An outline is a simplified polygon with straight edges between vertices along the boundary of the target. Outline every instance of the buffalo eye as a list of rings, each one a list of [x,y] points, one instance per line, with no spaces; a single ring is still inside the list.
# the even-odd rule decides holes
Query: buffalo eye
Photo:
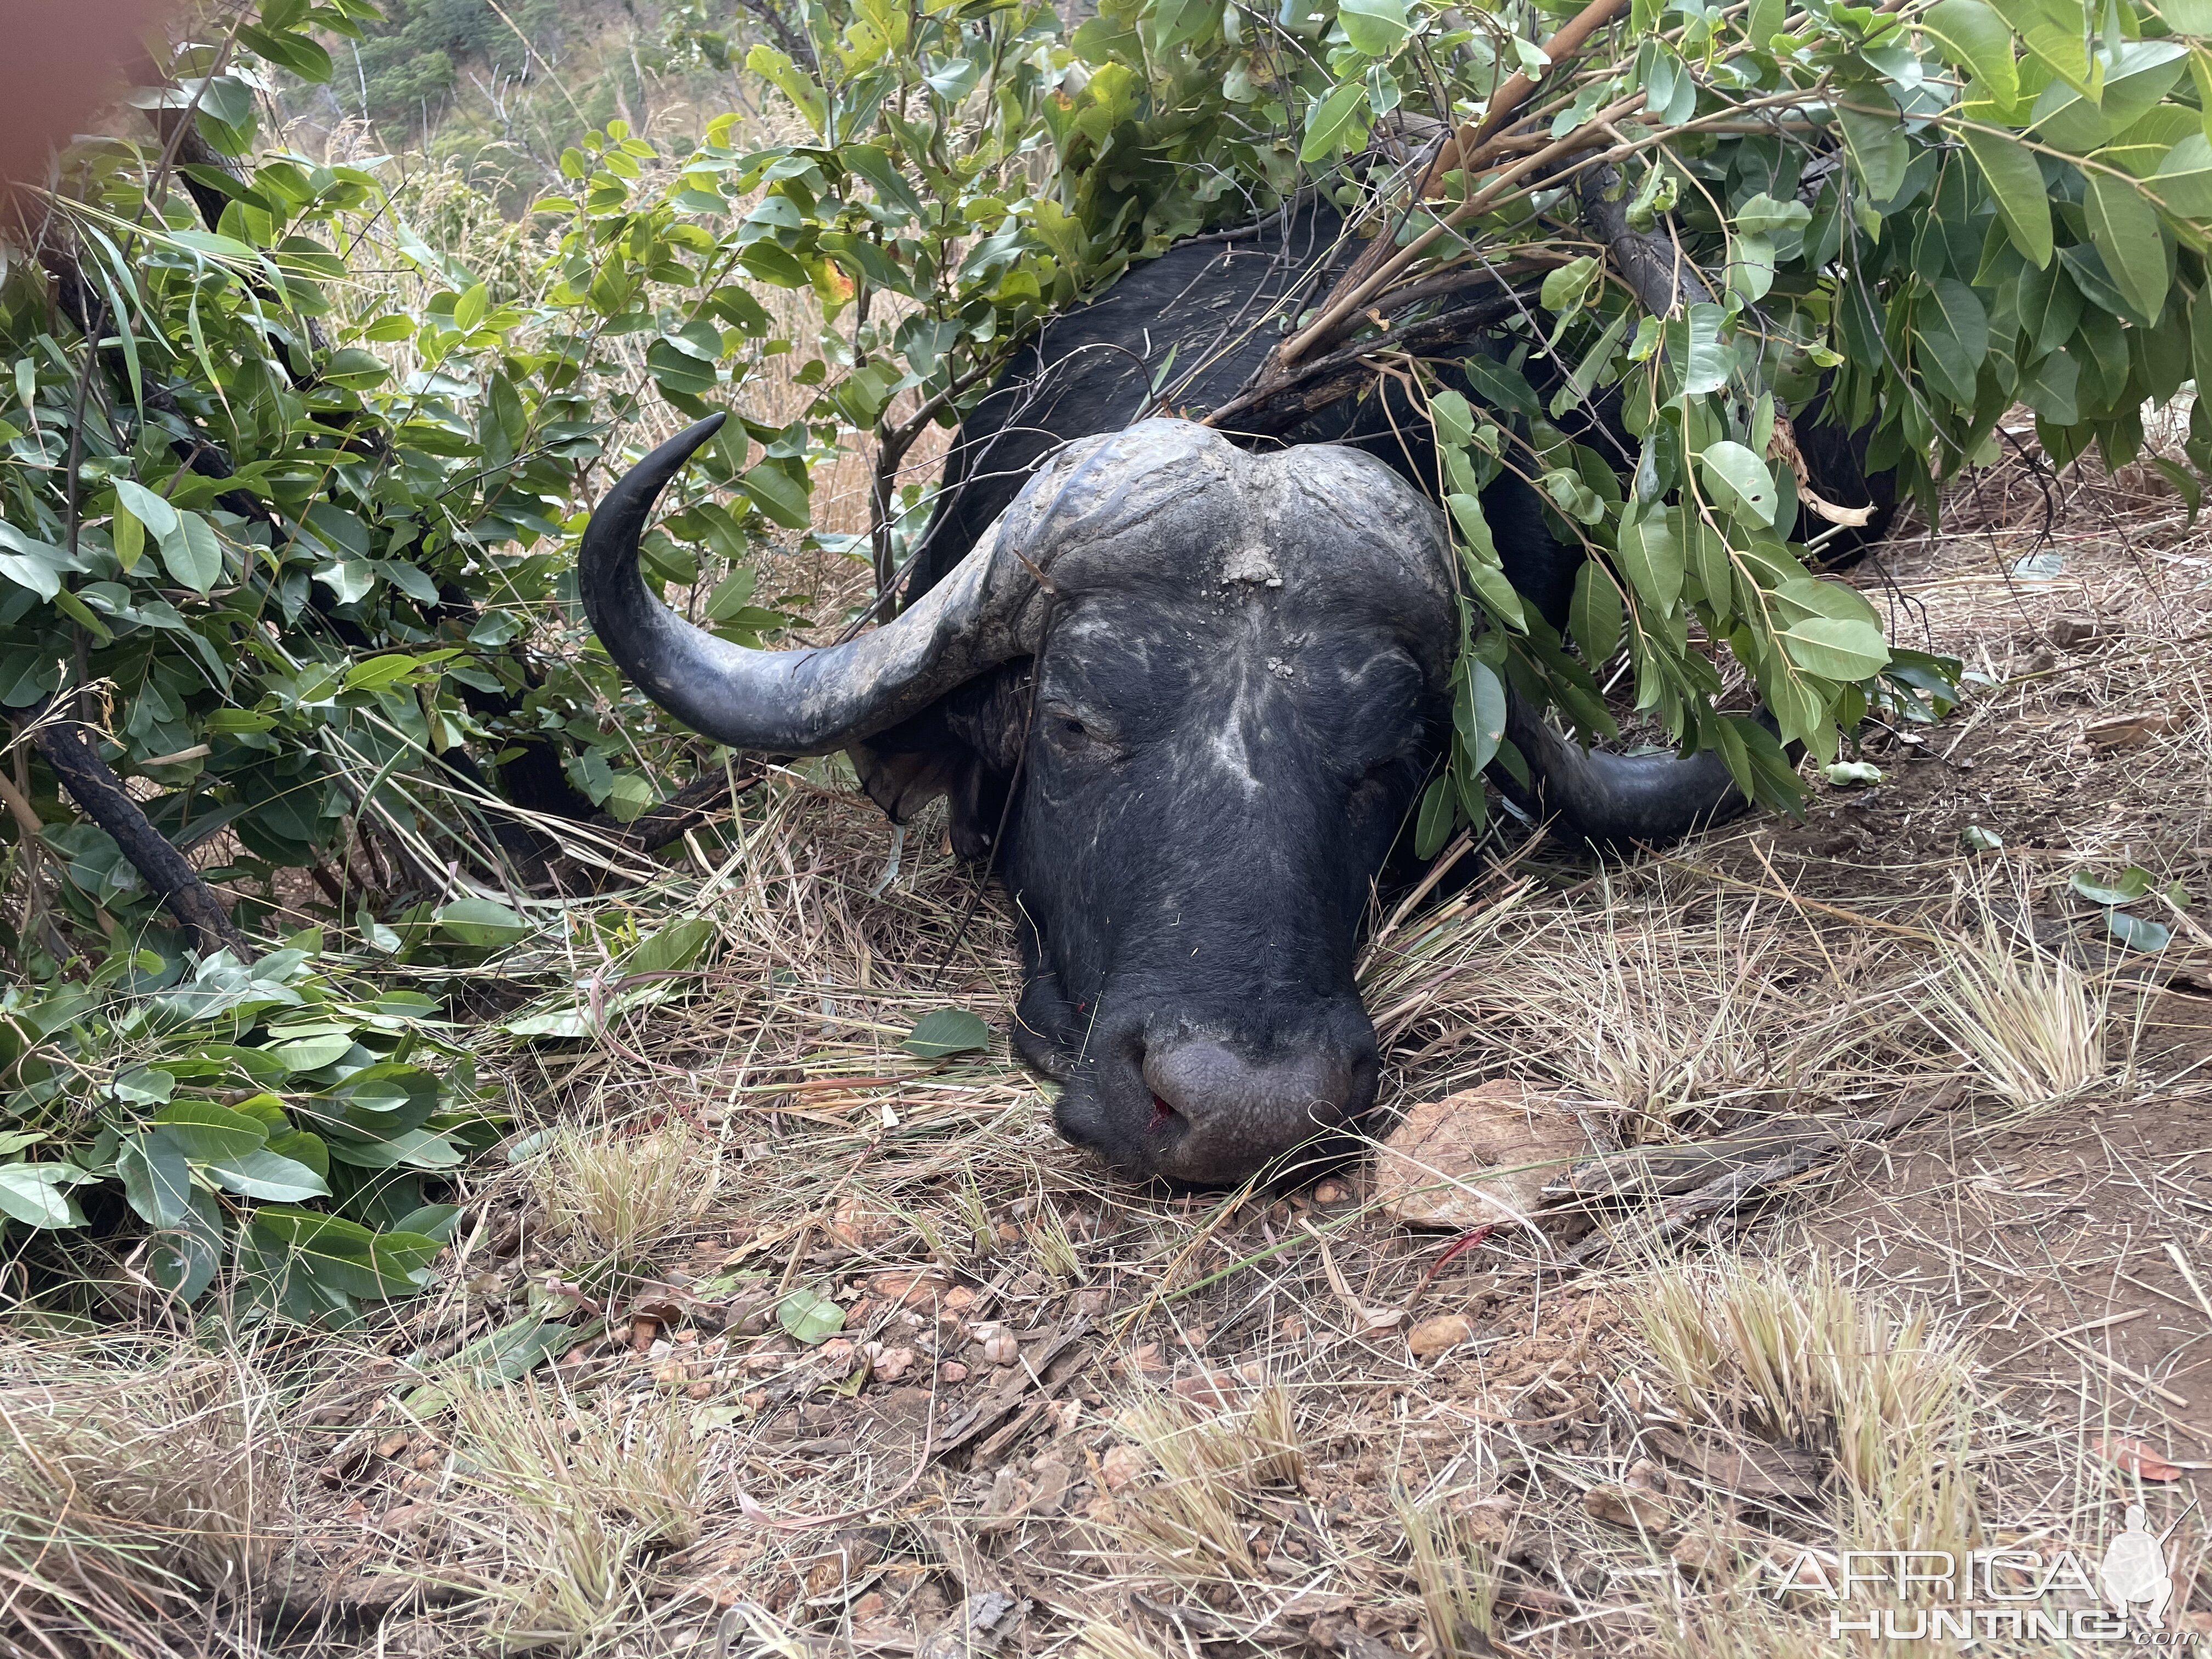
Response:
[[[1109,730],[1072,708],[1048,707],[1039,708],[1036,717],[1043,735],[1053,746],[1070,755],[1088,757],[1110,756],[1117,752],[1118,745]]]

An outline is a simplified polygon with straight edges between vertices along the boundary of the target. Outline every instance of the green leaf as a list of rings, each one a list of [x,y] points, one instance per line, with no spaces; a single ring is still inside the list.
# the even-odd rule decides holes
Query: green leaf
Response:
[[[2151,9],[2174,34],[2190,36],[2212,36],[2212,0],[2152,0]]]
[[[1421,798],[1416,820],[1413,847],[1415,858],[1425,860],[1435,857],[1449,837],[1456,820],[1458,804],[1449,775],[1440,775],[1429,782]]]
[[[264,1149],[204,1165],[208,1176],[228,1190],[246,1197],[289,1203],[329,1194],[331,1189],[324,1178],[305,1164]]]
[[[2141,866],[2130,866],[2119,876],[2108,881],[2077,869],[2069,878],[2069,890],[2093,903],[2106,906],[2126,906],[2133,903],[2150,892],[2154,880],[2150,872]]]
[[[1548,271],[1540,288],[1540,301],[1545,309],[1555,314],[1562,314],[1579,307],[1586,298],[1592,280],[1598,272],[1599,262],[1595,256],[1584,255]]]
[[[478,281],[456,299],[453,312],[454,326],[464,334],[475,331],[483,321],[489,308],[489,294],[486,283]]]
[[[525,1312],[487,1335],[465,1345],[447,1362],[446,1376],[455,1378],[465,1376],[477,1389],[519,1380],[545,1360],[605,1328],[603,1322],[593,1321],[586,1327],[573,1326],[534,1312]],[[404,1397],[401,1408],[414,1420],[423,1421],[447,1409],[452,1401],[453,1384],[448,1381],[423,1383]]]
[[[176,1079],[170,1072],[154,1067],[137,1066],[118,1074],[109,1087],[115,1098],[134,1104],[159,1104],[169,1101],[174,1094]]]
[[[1682,375],[1682,394],[1695,397],[1725,387],[1733,368],[1732,352],[1720,337],[1726,314],[1720,305],[1700,302],[1688,307],[1683,319],[1665,324],[1662,332],[1668,360]]]
[[[1661,616],[1671,612],[1682,592],[1685,572],[1683,550],[1674,533],[1673,524],[1667,514],[1654,512],[1649,518],[1623,526],[1619,532],[1615,562],[1640,597]]]
[[[2134,915],[2124,910],[2113,909],[2106,912],[2106,927],[2112,935],[2130,950],[2148,953],[2161,952],[2170,945],[2172,936],[2172,930],[2162,923]]]
[[[1969,824],[1960,833],[1960,843],[1967,852],[1978,854],[2002,850],[2004,843],[2000,834],[1978,824]]]
[[[1577,573],[1570,608],[1570,626],[1589,667],[1594,672],[1610,659],[1619,647],[1625,621],[1622,600],[1610,577],[1596,560],[1586,560]]]
[[[154,1121],[161,1134],[172,1140],[185,1157],[195,1162],[210,1162],[240,1157],[260,1148],[268,1138],[266,1126],[258,1121],[207,1100],[177,1101],[164,1108]]]
[[[1503,741],[1506,716],[1506,700],[1504,688],[1495,672],[1480,661],[1463,659],[1463,670],[1454,701],[1454,724],[1477,772],[1488,765]]]
[[[36,593],[40,599],[51,602],[62,596],[61,574],[84,569],[82,563],[62,548],[32,538],[3,521],[0,521],[0,576]]]
[[[118,504],[131,513],[157,541],[164,541],[179,532],[179,517],[176,508],[161,495],[134,482],[118,478],[114,485]]]
[[[701,957],[717,934],[715,924],[702,917],[690,917],[672,921],[642,939],[622,961],[621,970],[626,974],[680,970],[690,967]]]
[[[187,1163],[182,1149],[173,1139],[156,1131],[134,1135],[125,1142],[117,1157],[117,1170],[124,1186],[125,1199],[134,1211],[152,1226],[164,1229],[177,1226],[188,1212],[191,1188]]]
[[[2092,240],[2116,284],[2142,319],[2155,319],[2162,310],[2169,281],[2167,262],[2155,212],[2132,182],[2100,173],[2085,174],[2083,203]]]
[[[68,1188],[85,1179],[84,1172],[74,1164],[64,1163],[26,1164],[0,1164],[0,1214],[38,1229],[67,1229],[83,1225],[86,1220],[68,1194]]]
[[[160,540],[162,562],[171,576],[180,585],[205,596],[222,574],[223,562],[222,550],[211,526],[198,513],[179,512],[176,532]]]
[[[1971,127],[1960,134],[1965,145],[1983,177],[2014,246],[2039,270],[2048,265],[2054,251],[2049,194],[2033,152],[2009,136]]]
[[[1838,761],[1823,769],[1825,777],[1832,785],[1841,787],[1873,786],[1881,783],[1884,775],[1879,766],[1867,762]]]
[[[1807,672],[1843,684],[1856,683],[1877,673],[1889,662],[1889,654],[1879,628],[1862,621],[1811,616],[1776,629],[1776,635],[1791,662]]]
[[[1302,163],[1310,164],[1329,160],[1350,143],[1366,102],[1365,88],[1360,82],[1353,81],[1339,85],[1310,106],[1299,157]]]
[[[488,948],[514,943],[528,937],[534,930],[532,925],[513,909],[495,901],[479,897],[467,897],[447,903],[434,913],[434,920],[444,933],[464,945]]]
[[[1340,0],[1337,16],[1353,50],[1370,58],[1387,58],[1394,54],[1410,32],[1404,0]]]
[[[647,351],[647,368],[656,382],[667,391],[682,397],[700,398],[714,390],[720,380],[715,363],[704,361],[668,339],[654,341]]]
[[[929,1059],[988,1048],[990,1039],[989,1028],[979,1016],[964,1009],[945,1008],[931,1011],[919,1020],[900,1046],[907,1051]]]
[[[221,1261],[224,1243],[224,1215],[220,1203],[211,1193],[194,1188],[179,1225],[156,1232],[149,1241],[146,1272],[155,1285],[187,1304],[196,1300],[212,1281]]]
[[[380,1170],[403,1168],[428,1171],[456,1168],[464,1160],[461,1152],[447,1137],[417,1127],[386,1134],[370,1133],[362,1138],[333,1133],[325,1140],[330,1155],[335,1161],[357,1168]]]
[[[2081,419],[2078,401],[2079,364],[2063,349],[2051,353],[2038,362],[2019,388],[2019,395],[2037,415],[2059,427],[2071,427]]]
[[[1764,526],[1771,526],[1780,502],[1769,466],[1745,446],[1727,439],[1708,445],[1698,455],[1699,470],[1717,507]]]
[[[1447,388],[1434,394],[1430,400],[1430,415],[1439,442],[1449,448],[1464,449],[1473,443],[1476,422],[1473,409],[1466,398],[1456,391]]]
[[[1916,311],[1915,342],[1920,352],[1916,360],[1955,405],[1971,409],[1975,404],[1977,377],[1990,347],[1986,312],[1972,289],[1954,278],[1943,276],[1931,284],[1929,301]]]
[[[806,1346],[818,1346],[837,1333],[843,1326],[846,1313],[836,1304],[812,1290],[802,1286],[787,1294],[776,1306],[777,1324],[789,1335]]]
[[[313,1072],[343,1058],[355,1045],[351,1032],[319,1034],[273,1044],[267,1051],[290,1072]]]
[[[1734,216],[1737,230],[1747,235],[1771,234],[1775,232],[1802,228],[1811,222],[1811,210],[1797,201],[1781,202],[1762,191],[1756,193],[1738,206]]]
[[[254,1212],[247,1228],[272,1266],[301,1273],[319,1287],[354,1297],[392,1297],[419,1289],[425,1279],[428,1265],[445,1247],[434,1239],[399,1232],[376,1233],[358,1223],[335,1215],[267,1206]]]
[[[738,481],[738,486],[772,521],[786,528],[805,529],[811,524],[808,486],[795,479],[774,461],[763,461],[749,469]]]
[[[1869,203],[1878,207],[1895,196],[1904,182],[1911,155],[1900,118],[1845,108],[1837,111],[1850,163]]]
[[[1936,41],[1945,61],[1971,72],[1986,96],[2007,108],[2017,102],[2020,92],[2019,77],[2013,53],[2013,31],[1996,12],[1980,0],[1942,0],[1920,15],[1919,23]]]
[[[2179,139],[2160,161],[2149,180],[2150,187],[2170,212],[2191,220],[2212,219],[2212,143],[2201,130]]]

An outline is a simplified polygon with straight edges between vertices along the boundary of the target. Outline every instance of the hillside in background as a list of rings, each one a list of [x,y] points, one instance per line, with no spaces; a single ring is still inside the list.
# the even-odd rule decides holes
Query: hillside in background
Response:
[[[737,5],[706,0],[665,5],[631,3],[629,0],[384,0],[386,21],[366,27],[366,40],[329,41],[337,73],[324,86],[292,82],[279,89],[279,102],[294,144],[313,154],[383,151],[460,166],[472,183],[494,190],[510,211],[559,174],[559,154],[584,133],[620,118],[639,133],[660,138],[692,133],[714,112],[757,108],[760,88],[736,69],[757,27]]]

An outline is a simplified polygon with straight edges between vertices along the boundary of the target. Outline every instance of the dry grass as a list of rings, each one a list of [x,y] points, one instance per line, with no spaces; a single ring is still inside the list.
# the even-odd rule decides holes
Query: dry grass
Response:
[[[49,1622],[94,1631],[126,1651],[161,1652],[159,1629],[168,1619],[189,1624],[194,1605],[248,1601],[263,1591],[294,1533],[299,1473],[278,1391],[250,1346],[217,1355],[54,1341],[7,1345],[0,1393],[0,1630],[33,1631]]]
[[[621,1412],[580,1408],[573,1397],[527,1386],[456,1389],[452,1474],[457,1530],[471,1555],[490,1558],[471,1575],[486,1604],[487,1628],[500,1645],[516,1650],[592,1650],[651,1618],[652,1559],[696,1540],[702,1522],[707,1467],[687,1413],[665,1395],[634,1395]]]
[[[1975,1378],[1972,1360],[1925,1305],[1892,1305],[1846,1287],[1830,1263],[1818,1257],[1787,1265],[1735,1262],[1659,1269],[1638,1286],[1631,1301],[1645,1347],[1656,1359],[1683,1414],[1770,1441],[1817,1451],[1831,1462],[1848,1495],[1844,1534],[1855,1547],[1966,1550],[1978,1541],[1970,1462],[1974,1426]]]
[[[2183,926],[2164,960],[2118,954],[2067,878],[2136,863],[2212,895],[2212,547],[2146,476],[2069,480],[2063,579],[2033,586],[2003,574],[2035,543],[2040,499],[2018,470],[1980,479],[1942,538],[1902,539],[1887,566],[1899,635],[1959,653],[1990,681],[1933,731],[1867,737],[1890,781],[1870,793],[1815,787],[1807,823],[1752,821],[1640,863],[1599,871],[1540,842],[1515,847],[1457,893],[1382,919],[1361,966],[1396,1105],[1508,1076],[1554,1094],[1601,1138],[1661,1144],[1956,1097],[1956,1109],[1795,1177],[1764,1202],[1561,1269],[1571,1237],[1510,1228],[1428,1276],[1447,1243],[1377,1213],[1359,1171],[1300,1191],[1176,1199],[1125,1187],[1050,1137],[1042,1090],[1005,1049],[1012,942],[995,902],[961,930],[975,883],[925,821],[882,892],[890,834],[832,763],[778,773],[722,834],[696,836],[653,887],[614,898],[548,980],[581,983],[617,909],[708,917],[716,952],[659,1006],[617,1004],[592,1038],[478,1043],[525,1131],[561,1130],[535,1158],[471,1172],[465,1223],[435,1289],[343,1343],[287,1336],[282,1370],[240,1368],[232,1417],[281,1387],[284,1433],[260,1443],[252,1526],[231,1521],[239,1478],[141,1509],[109,1453],[86,1454],[66,1515],[42,1492],[79,1395],[129,1419],[93,1443],[128,1448],[194,1412],[123,1384],[206,1363],[159,1333],[125,1358],[21,1342],[0,1352],[9,1505],[92,1542],[38,1569],[78,1603],[40,1602],[40,1631],[103,1627],[130,1654],[249,1650],[268,1632],[247,1601],[167,1601],[137,1565],[167,1556],[175,1516],[198,1516],[195,1575],[270,1570],[222,1540],[252,1536],[303,1564],[313,1620],[283,1639],[303,1656],[548,1649],[626,1654],[759,1652],[1079,1654],[1115,1659],[1243,1652],[1761,1659],[1834,1653],[1820,1604],[1772,1597],[1767,1561],[1795,1552],[1978,1541],[2099,1552],[2130,1500],[2174,1522],[2203,1473],[2138,1479],[2123,1456],[2212,1462],[2211,1307],[2212,1040],[2190,1035],[2212,957]],[[549,1364],[410,1418],[402,1403],[492,1334],[541,1315],[565,1319]],[[951,1005],[992,1022],[990,1049],[927,1062],[898,1047],[918,1017]],[[1724,1460],[1790,1450],[1808,1488],[1778,1498]],[[834,1337],[797,1341],[775,1311],[828,1302],[844,1316]],[[2171,1548],[2204,1613],[2204,1532],[2190,1518]],[[2084,735],[2117,712],[2171,716],[2117,750]],[[1407,1332],[1436,1318],[1464,1322],[1448,1351],[1417,1358]],[[2098,617],[2088,645],[2056,646],[2057,618]],[[1960,848],[1969,822],[2002,832],[1999,854]]]
[[[624,1262],[645,1260],[658,1248],[698,1222],[712,1206],[721,1175],[714,1150],[683,1128],[665,1127],[623,1138],[563,1125],[530,1168],[534,1194],[549,1229],[563,1238],[584,1240],[599,1254]]]
[[[2029,942],[2017,944],[1992,930],[1978,940],[1945,941],[1941,968],[1928,985],[1929,1005],[1936,1030],[1996,1094],[2018,1106],[2038,1106],[2094,1085],[2105,1071],[2109,995],[2098,977]]]
[[[1449,1506],[1401,1499],[1396,1511],[1405,1534],[1430,1651],[1442,1659],[1469,1659],[1494,1652],[1489,1639],[1497,1632],[1494,1566],[1486,1553],[1467,1537],[1456,1516]]]

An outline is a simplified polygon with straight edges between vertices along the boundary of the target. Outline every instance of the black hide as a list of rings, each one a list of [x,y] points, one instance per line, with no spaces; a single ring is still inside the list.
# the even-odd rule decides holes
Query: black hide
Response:
[[[1057,598],[1042,654],[987,673],[853,751],[869,793],[901,821],[928,799],[947,796],[956,850],[994,863],[1017,912],[1025,973],[1014,1039],[1028,1060],[1066,1085],[1054,1115],[1060,1132],[1129,1171],[1196,1183],[1231,1182],[1361,1118],[1376,1097],[1376,1040],[1352,982],[1355,945],[1375,884],[1439,747],[1443,690],[1397,647],[1366,572],[1244,589],[1226,602],[1193,565],[1191,579],[1109,586]],[[1203,415],[1243,388],[1279,335],[1249,326],[1292,294],[1291,315],[1327,289],[1338,218],[1324,207],[1281,217],[1238,240],[1188,243],[1130,272],[1098,302],[1049,323],[963,424],[905,595],[909,605],[958,565],[1041,464],[1073,440],[1119,429],[1148,414]],[[1276,444],[1353,446],[1432,492],[1433,442],[1403,391],[1385,379],[1376,393],[1334,403]],[[1508,477],[1485,497],[1506,574],[1544,615],[1561,623],[1581,555],[1553,539],[1532,490]],[[1447,597],[1383,594],[1391,602],[1440,608],[1437,626],[1450,627]],[[1153,408],[1150,390],[1174,353],[1170,409]]]

